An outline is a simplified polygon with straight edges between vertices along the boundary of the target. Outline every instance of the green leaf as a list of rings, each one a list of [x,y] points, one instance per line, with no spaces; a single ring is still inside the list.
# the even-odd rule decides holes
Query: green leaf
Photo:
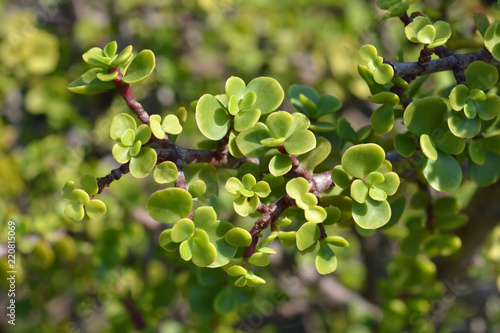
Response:
[[[275,79],[268,77],[259,77],[250,81],[247,86],[246,92],[255,92],[257,97],[255,103],[251,106],[256,109],[260,109],[262,114],[266,114],[277,109],[281,104],[283,100],[284,96],[284,92],[280,84]]]
[[[377,66],[376,70],[374,72],[374,76],[373,76],[375,81],[380,84],[384,84],[388,83],[393,79],[394,75],[394,70],[392,66],[388,64],[382,64]]]
[[[99,67],[103,69],[108,69],[109,67],[109,58],[104,55],[102,49],[98,47],[93,47],[82,55],[83,60],[90,65],[93,66]]]
[[[286,137],[289,132],[291,128],[292,122],[292,117],[290,113],[283,111],[278,111],[269,115],[266,120],[266,124],[269,130],[275,138],[282,138]]]
[[[299,199],[305,194],[309,192],[309,184],[307,180],[301,177],[297,177],[290,180],[286,185],[286,191],[291,198],[295,199]]]
[[[356,201],[359,203],[364,203],[368,197],[369,187],[365,182],[359,179],[355,179],[351,186],[351,197]]]
[[[93,68],[83,74],[78,78],[70,83],[67,87],[71,92],[82,94],[92,94],[115,88],[115,84],[111,81],[104,82],[100,80],[97,76],[98,73],[102,73],[102,69],[98,68]]]
[[[142,50],[132,61],[128,67],[125,75],[122,79],[123,82],[130,84],[135,84],[143,81],[150,76],[153,71],[155,67],[155,58],[154,53],[150,50]]]
[[[469,65],[465,71],[467,85],[470,90],[476,89],[483,90],[488,90],[496,84],[498,80],[498,72],[495,66],[486,63],[482,61],[475,61]]]
[[[477,113],[481,119],[486,120],[490,120],[500,115],[500,97],[496,95],[487,95],[485,101],[478,101],[474,103],[476,107]]]
[[[342,168],[349,174],[356,178],[364,179],[370,172],[377,170],[385,159],[385,152],[378,144],[369,143],[367,144],[361,144],[353,146],[346,150],[341,160]]]
[[[338,165],[333,168],[331,176],[333,181],[335,185],[343,189],[348,187],[351,185],[352,181],[352,177],[344,171],[344,169],[339,165]]]
[[[134,177],[139,178],[143,178],[147,177],[156,164],[157,158],[156,152],[153,148],[147,147],[143,147],[140,151],[136,156],[131,158],[130,163],[130,172]]]
[[[108,57],[111,58],[115,56],[117,49],[117,45],[116,41],[112,41],[105,45],[105,46],[103,49],[103,54]]]
[[[324,242],[330,244],[334,246],[343,247],[347,247],[349,246],[349,242],[344,238],[340,236],[329,236],[321,240]]]
[[[376,48],[373,45],[368,44],[364,45],[360,48],[359,55],[361,60],[367,63],[374,61],[377,59],[377,52]]]
[[[163,184],[172,182],[176,180],[178,176],[178,170],[174,162],[169,161],[165,161],[157,165],[154,171],[153,175],[156,182],[160,184]]]
[[[316,104],[319,102],[320,98],[319,94],[313,88],[301,85],[296,85],[296,84],[289,87],[288,92],[292,105],[305,115],[309,116],[308,112],[300,99],[301,94],[308,98],[311,101]]]
[[[450,131],[446,131],[441,135],[434,140],[436,147],[440,150],[444,152],[452,155],[456,155],[461,154],[465,147],[465,139],[457,137]]]
[[[468,152],[471,159],[475,164],[482,165],[485,163],[485,151],[481,140],[477,140],[470,142],[470,143],[468,147]]]
[[[479,165],[475,163],[470,163],[470,173],[471,179],[475,182],[480,186],[487,186],[497,182],[500,177],[500,155],[495,154],[488,151],[485,152],[484,160],[485,160],[483,165]]]
[[[443,256],[449,256],[453,254],[458,251],[461,247],[462,243],[459,237],[455,235],[447,234],[435,234],[430,241],[426,243],[425,247],[425,251],[430,257],[438,255]]]
[[[204,228],[210,227],[211,226],[216,223],[217,217],[216,213],[213,207],[209,206],[204,206],[197,208],[194,212],[193,217],[193,221],[197,227]]]
[[[420,43],[425,44],[431,44],[434,40],[436,36],[436,29],[431,24],[425,26],[417,32],[417,38]]]
[[[226,233],[234,227],[231,223],[224,221],[218,221],[202,228],[207,232],[211,243],[215,246],[217,255],[215,260],[208,266],[212,268],[224,266],[232,260],[237,250],[237,248],[230,245],[224,240]]]
[[[115,160],[119,162],[120,163],[126,163],[130,160],[131,156],[129,155],[130,147],[126,147],[121,144],[122,143],[118,143],[113,146],[112,150],[112,154]]]
[[[100,80],[104,82],[112,81],[117,78],[119,73],[116,71],[111,73],[101,72],[96,74],[96,77]]]
[[[425,159],[423,165],[423,173],[426,179],[432,187],[438,191],[449,191],[458,187],[462,180],[462,171],[460,166],[456,160],[450,155],[438,151],[438,156],[437,160]]]
[[[289,171],[291,170],[292,166],[292,161],[290,157],[285,155],[277,155],[273,157],[269,163],[269,171],[276,177],[284,175]]]
[[[269,257],[267,254],[259,252],[255,252],[248,260],[248,262],[252,264],[260,267],[264,267],[268,265],[269,265],[270,261]]]
[[[234,200],[233,205],[234,210],[241,216],[245,217],[254,212],[255,212],[258,206],[259,202],[260,202],[258,197],[257,196],[253,196],[249,198],[242,196],[240,196]]]
[[[111,68],[112,68],[120,66],[124,69],[132,59],[133,57],[133,48],[130,44],[122,50],[110,64]]]
[[[320,242],[320,248],[315,258],[315,265],[316,269],[320,274],[324,275],[329,274],[335,271],[337,267],[337,259],[332,249],[328,243]]]
[[[256,195],[261,198],[265,198],[266,197],[271,193],[271,189],[268,183],[264,181],[260,181],[256,183],[252,190],[254,193]]]
[[[384,91],[376,94],[370,97],[370,101],[377,104],[382,104],[386,105],[393,106],[393,107],[399,104],[400,100],[399,96],[396,93]]]
[[[339,99],[331,95],[325,95],[320,98],[320,99],[317,104],[318,110],[317,114],[317,118],[319,118],[325,115],[331,114],[337,112],[342,106],[342,101]]]
[[[297,158],[305,169],[306,168],[309,172],[313,172],[314,168],[323,162],[329,155],[332,149],[331,144],[329,140],[321,136],[317,137],[316,147],[312,150],[307,153],[302,155]]]
[[[225,90],[226,94],[229,98],[233,96],[235,96],[235,97],[238,101],[244,98],[246,93],[246,87],[245,83],[241,78],[233,76],[232,76],[226,81],[225,86]]]
[[[241,110],[245,110],[248,109],[253,106],[257,98],[257,94],[256,96],[255,92],[252,91],[247,93],[246,93],[244,97],[239,103],[239,107]]]
[[[500,22],[495,22],[488,27],[484,34],[484,43],[487,49],[488,49],[495,59],[500,60],[500,47],[498,47],[498,45],[500,41]]]
[[[129,115],[124,113],[120,113],[114,117],[111,123],[110,130],[110,135],[112,139],[116,141],[120,140],[123,135],[128,129],[132,129],[135,134],[135,132],[137,127],[134,119]]]
[[[385,134],[391,131],[394,125],[394,114],[393,107],[389,105],[383,105],[375,110],[372,114],[370,118],[370,122],[375,131],[380,135]]]
[[[485,14],[479,13],[474,13],[473,15],[476,28],[482,37],[483,36],[484,36],[486,31],[490,24],[489,20]]]
[[[313,102],[304,95],[300,93],[299,97],[300,101],[307,111],[308,116],[311,118],[317,119],[318,117],[318,109],[315,103]]]
[[[179,252],[182,259],[186,261],[188,261],[192,259],[192,246],[194,242],[190,239],[189,239],[182,242],[179,248]]]
[[[216,260],[217,256],[217,249],[212,243],[208,242],[208,238],[207,234],[204,230],[200,229],[195,232],[192,238],[194,242],[190,243],[193,256],[191,261],[197,266],[202,267],[206,267],[212,264]]]
[[[193,164],[188,164],[184,165],[184,172],[187,182],[187,186],[189,187],[193,185],[199,180],[202,180],[206,186],[206,190],[202,198],[206,198],[216,193],[218,189],[218,173],[216,169],[213,165],[206,163],[197,163]]]
[[[294,231],[284,232],[286,231],[279,231],[278,233],[278,237],[281,243],[286,247],[290,247],[296,244],[296,232]]]
[[[172,229],[167,229],[163,231],[162,232],[159,237],[159,245],[164,249],[169,252],[173,252],[177,250],[179,248],[179,244],[172,241],[171,237]]]
[[[337,121],[337,129],[339,133],[340,136],[345,140],[352,142],[354,142],[358,140],[358,135],[355,130],[351,127],[350,123],[345,119],[340,117]]]
[[[236,138],[236,142],[240,150],[245,156],[250,157],[259,157],[271,149],[262,145],[261,141],[272,136],[266,125],[262,123],[258,122],[254,127],[246,131],[240,133]]]
[[[241,111],[234,117],[234,129],[237,131],[241,132],[247,130],[251,128],[256,124],[259,119],[261,114],[259,109],[251,109],[247,110]]]
[[[146,209],[149,215],[154,219],[160,222],[174,223],[183,218],[185,218],[191,213],[192,205],[192,198],[188,191],[177,188],[169,188],[157,191],[150,196],[146,205]]]
[[[500,154],[500,135],[496,135],[492,136],[489,136],[483,139],[483,145],[485,149],[486,150],[492,152],[496,154]]]
[[[61,195],[62,199],[66,201],[73,201],[72,191],[76,189],[76,186],[73,181],[67,181],[64,186],[62,190]]]
[[[366,201],[362,204],[355,201],[352,202],[352,213],[354,221],[361,227],[365,229],[376,229],[381,227],[387,223],[390,219],[391,215],[391,209],[389,204],[386,200],[382,201],[376,201],[369,197],[368,197]]]
[[[327,213],[325,209],[323,207],[319,206],[314,206],[304,211],[306,220],[310,222],[319,223],[323,222],[327,217]]]
[[[129,128],[126,130],[125,131],[120,138],[120,142],[125,146],[131,147],[135,142],[135,132],[133,129]]]
[[[86,205],[85,203],[85,211],[87,215],[90,219],[95,219],[105,214],[107,209],[105,204],[100,200],[96,199],[92,199],[94,200],[90,200]]]
[[[230,177],[226,182],[226,183],[225,187],[228,192],[235,195],[239,194],[239,189],[245,186],[240,182],[240,180],[235,177]]]
[[[430,136],[426,134],[422,134],[420,138],[420,144],[422,151],[426,157],[432,160],[437,160],[438,154],[435,143],[434,142]]]
[[[66,206],[64,210],[64,214],[69,218],[77,222],[82,220],[85,214],[85,212],[82,204],[77,202],[73,202]]]
[[[238,276],[245,275],[247,272],[247,270],[241,266],[239,265],[234,265],[230,267],[229,267],[226,272],[231,276]]]
[[[441,126],[447,111],[447,106],[442,100],[436,97],[427,97],[416,100],[409,104],[405,110],[403,118],[405,126],[413,133],[418,135],[427,134],[431,135],[435,129]]]
[[[81,189],[74,189],[71,194],[72,198],[72,200],[81,204],[85,204],[89,202],[89,194],[83,190]]]
[[[192,196],[193,198],[197,198],[201,196],[206,192],[207,188],[206,183],[202,180],[197,180],[193,182],[188,186],[188,191]]]
[[[151,137],[151,129],[148,125],[144,124],[141,124],[137,129],[135,133],[135,137],[136,143],[140,141],[141,145],[147,143]]]
[[[383,201],[387,199],[387,194],[382,190],[375,187],[371,187],[369,190],[369,196],[373,199],[377,201]]]
[[[400,2],[390,7],[385,14],[382,19],[385,19],[391,17],[400,17],[404,15],[409,8],[409,4],[406,2]]]
[[[189,237],[193,235],[195,230],[195,226],[192,220],[185,218],[184,218],[175,223],[175,224],[172,228],[172,232],[170,236],[172,240],[173,241],[177,243],[183,242],[185,240]]]
[[[223,138],[229,130],[231,122],[230,116],[219,101],[213,95],[205,94],[198,101],[196,108],[196,114],[195,116],[198,127],[204,136],[212,140],[219,140]]]
[[[468,119],[463,112],[450,112],[448,116],[447,122],[451,132],[456,136],[462,138],[471,138],[477,135],[481,129],[481,122],[479,117],[472,119]]]
[[[250,246],[250,245],[252,241],[252,237],[249,232],[244,229],[237,227],[235,227],[227,232],[224,238],[227,243],[232,246],[237,247],[245,247]]]
[[[398,189],[400,184],[400,180],[398,174],[394,172],[389,172],[385,174],[384,175],[384,182],[377,185],[377,187],[383,191],[389,196],[391,196],[395,194]]]
[[[230,287],[225,287],[222,291],[218,293],[214,300],[214,309],[217,313],[222,314],[229,314],[237,310],[237,303],[236,298]]]
[[[317,224],[313,222],[305,222],[299,229],[296,233],[296,240],[297,248],[302,251],[310,247],[316,243],[320,235],[320,230]]]
[[[325,225],[332,225],[338,222],[340,218],[341,212],[339,208],[338,207],[330,206],[331,207],[326,207],[325,209],[327,213],[327,218],[322,222],[324,226]]]
[[[285,150],[290,154],[295,155],[301,155],[310,151],[316,147],[316,138],[312,132],[308,130],[303,130],[294,133],[285,140],[284,145]]]
[[[450,104],[452,108],[456,111],[458,111],[462,110],[465,105],[466,104],[469,97],[469,88],[462,84],[458,84],[460,85],[455,86],[450,93],[449,98]]]
[[[177,135],[181,133],[182,131],[182,127],[177,116],[176,116],[172,114],[168,114],[164,119],[162,123],[161,129],[165,132],[173,135]]]

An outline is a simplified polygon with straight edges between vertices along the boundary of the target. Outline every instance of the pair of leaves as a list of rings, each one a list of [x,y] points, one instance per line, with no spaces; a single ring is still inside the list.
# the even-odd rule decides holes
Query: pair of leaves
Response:
[[[360,144],[349,148],[342,157],[341,166],[336,166],[332,172],[332,178],[335,184],[342,188],[351,187],[351,196],[354,200],[352,203],[352,215],[356,223],[361,227],[365,229],[375,229],[384,225],[390,220],[391,214],[391,209],[389,204],[386,199],[397,191],[400,181],[398,175],[392,171],[392,165],[387,161],[385,161],[385,153],[383,149],[376,144],[370,143],[368,144]]]
[[[442,21],[438,21],[433,24],[427,18],[422,16],[417,16],[419,17],[414,18],[412,22],[405,27],[405,32],[406,36],[411,42],[425,44],[430,48],[434,48],[445,44],[451,36],[451,29],[450,25],[446,22]]]
[[[342,102],[337,98],[331,95],[320,96],[316,90],[310,87],[299,85],[291,85],[288,90],[288,95],[290,96],[290,100],[293,106],[302,113],[311,119],[315,119],[316,120],[323,116],[337,112],[342,106]],[[315,122],[308,127],[315,132],[326,132],[335,130],[335,124],[328,122]]]
[[[133,176],[137,178],[143,178],[148,175],[156,164],[157,156],[155,150],[149,147],[143,147],[144,144],[148,142],[151,136],[151,131],[150,127],[144,124],[137,127],[134,119],[128,114],[123,113],[115,116],[111,124],[110,131],[111,138],[117,142],[112,149],[113,157],[120,163],[125,163],[130,161],[130,171]]]
[[[323,221],[327,218],[327,211],[322,207],[317,205],[318,201],[317,197],[313,194],[309,192],[309,184],[307,180],[301,177],[297,177],[289,181],[286,185],[286,191],[289,196],[294,199],[297,206],[304,211],[305,216],[308,221],[315,223],[319,223]]]
[[[304,115],[300,113],[290,114],[284,111],[279,111],[269,115],[266,120],[266,124],[258,122],[253,128],[239,134],[236,138],[236,142],[241,153],[248,157],[258,157],[264,154],[272,148],[276,148],[282,145],[288,154],[299,155],[309,152],[316,147],[316,139],[313,133],[308,130],[310,123],[309,119]]]
[[[81,221],[85,216],[91,219],[97,218],[105,214],[106,210],[106,205],[101,201],[97,199],[90,199],[90,196],[97,194],[98,190],[97,182],[94,176],[90,175],[85,175],[81,178],[80,182],[82,189],[77,189],[73,181],[67,181],[63,188],[61,195],[64,200],[70,202],[70,204],[66,206],[64,212],[67,217],[75,221]]]
[[[228,192],[236,196],[233,202],[233,207],[238,214],[242,216],[247,216],[252,213],[255,212],[260,202],[260,198],[266,198],[271,192],[271,188],[267,182],[263,181],[256,182],[255,177],[251,174],[246,174],[242,177],[242,181],[234,177],[228,179],[225,187]]]
[[[399,104],[400,101],[399,96],[391,92],[381,92],[372,96],[370,99],[373,103],[382,104],[382,106],[376,109],[372,114],[370,118],[370,122],[376,133],[380,135],[385,134],[391,131],[394,125],[394,107]]]
[[[220,140],[227,134],[232,125],[235,130],[239,132],[252,128],[256,123],[261,115],[269,113],[277,109],[282,102],[284,97],[284,93],[282,87],[275,79],[268,77],[259,77],[254,79],[245,85],[244,81],[236,77],[230,77],[226,83],[226,94],[217,96],[206,94],[199,99],[196,106],[196,120],[198,127],[204,136],[212,140]]]
[[[361,47],[360,52],[360,57],[363,62],[367,63],[368,69],[372,71],[375,82],[382,85],[388,83],[393,79],[394,73],[394,69],[388,64],[383,63],[383,58],[377,55],[377,49],[372,45],[368,44]]]

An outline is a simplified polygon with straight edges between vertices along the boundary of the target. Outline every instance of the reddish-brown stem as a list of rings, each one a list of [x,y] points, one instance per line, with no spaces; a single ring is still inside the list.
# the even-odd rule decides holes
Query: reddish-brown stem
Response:
[[[322,223],[318,223],[318,226],[320,230],[320,235],[318,239],[318,241],[320,241],[325,238],[327,237],[326,231],[324,225]]]
[[[113,81],[115,85],[116,90],[125,101],[129,107],[138,117],[144,124],[150,125],[148,112],[147,114],[143,107],[136,99],[129,84],[122,82],[123,75],[122,74],[119,67],[109,69],[109,73],[118,72],[118,76]]]
[[[115,169],[111,171],[112,172],[104,177],[100,178],[97,179],[98,191],[97,195],[98,194],[102,192],[104,188],[109,186],[111,182],[112,182],[119,179],[125,174],[129,172],[129,163],[126,163]]]

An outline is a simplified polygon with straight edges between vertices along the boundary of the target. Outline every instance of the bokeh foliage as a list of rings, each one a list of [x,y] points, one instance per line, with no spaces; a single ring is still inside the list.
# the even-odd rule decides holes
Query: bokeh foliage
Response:
[[[371,331],[398,332],[402,330],[433,332],[436,322],[444,329],[467,326],[470,318],[481,318],[491,329],[498,329],[500,318],[490,307],[465,303],[459,296],[473,294],[476,287],[488,288],[500,269],[500,229],[495,227],[477,260],[469,269],[470,290],[457,289],[454,300],[446,305],[445,314],[438,309],[442,295],[454,293],[448,282],[436,279],[438,265],[429,258],[454,253],[458,242],[451,234],[424,235],[421,227],[429,194],[413,184],[403,188],[409,193],[392,204],[392,210],[403,217],[393,228],[390,220],[380,239],[399,248],[396,255],[379,254],[383,273],[373,277],[365,258],[367,230],[330,226],[351,245],[335,253],[342,264],[333,276],[323,278],[311,273],[315,258],[300,256],[297,251],[283,247],[269,270],[261,270],[268,284],[255,289],[241,289],[225,283],[225,272],[194,267],[157,245],[164,226],[150,219],[143,207],[149,194],[161,188],[150,179],[144,182],[128,176],[115,183],[100,197],[107,205],[106,217],[75,223],[64,217],[65,202],[60,201],[60,190],[68,179],[80,179],[84,174],[105,175],[118,165],[112,160],[109,126],[116,115],[127,110],[125,104],[111,93],[88,98],[71,94],[65,86],[87,69],[79,56],[95,45],[103,47],[111,40],[140,49],[149,48],[156,54],[156,71],[133,91],[147,110],[166,116],[205,94],[219,92],[227,77],[240,76],[246,83],[259,76],[273,76],[287,90],[293,83],[315,87],[322,94],[331,94],[343,100],[342,115],[358,128],[367,124],[376,106],[366,99],[371,93],[357,72],[359,48],[367,42],[376,46],[380,56],[396,59],[396,51],[402,44],[405,59],[414,59],[420,50],[406,39],[403,26],[396,20],[378,21],[384,14],[370,1],[249,1],[229,0],[151,1],[137,0],[115,1],[55,2],[41,1],[1,2],[0,75],[1,126],[0,131],[0,230],[4,236],[8,219],[16,222],[18,284],[16,332],[138,332],[143,322],[149,332],[232,332],[234,327],[246,331],[280,332],[288,325],[298,331]],[[500,14],[479,1],[439,1],[425,8],[433,23],[447,13],[454,34],[447,46],[466,51],[480,49],[481,39],[471,34],[474,24],[471,11],[486,12],[493,22]],[[459,210],[466,207],[476,188],[467,182],[456,191],[458,200],[442,198],[435,202],[436,226],[455,228],[468,220]],[[219,198],[210,202],[218,214],[248,230],[255,220],[231,214],[232,198],[221,191]],[[454,79],[449,72],[426,78],[425,86],[417,93],[420,98],[434,92],[448,96]],[[193,148],[202,139],[191,113],[176,143]],[[336,206],[351,205],[334,196],[327,198]],[[335,151],[341,138],[326,137]],[[489,298],[489,304],[499,304],[498,291]],[[2,284],[7,260],[0,258]],[[348,300],[334,296],[339,290],[348,292]],[[300,102],[284,100],[287,111]],[[388,110],[391,103],[372,101]],[[498,155],[487,153],[485,158],[498,160]],[[233,175],[227,172],[219,188]],[[286,234],[276,236],[286,245]],[[411,8],[418,11],[423,5],[414,3]],[[380,132],[392,130],[383,123]],[[326,163],[334,166],[342,162],[333,160]],[[326,244],[322,256],[330,255]],[[175,114],[182,120],[182,112]]]

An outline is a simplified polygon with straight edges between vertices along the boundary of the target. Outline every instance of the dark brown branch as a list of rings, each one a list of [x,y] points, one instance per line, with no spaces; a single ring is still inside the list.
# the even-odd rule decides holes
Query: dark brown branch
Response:
[[[419,76],[427,74],[450,70],[453,70],[457,64],[461,64],[465,70],[473,61],[481,61],[492,64],[496,66],[500,65],[500,62],[495,59],[488,50],[484,48],[483,50],[474,53],[464,54],[458,54],[452,53],[451,55],[430,61],[424,70],[418,62],[401,63],[397,62],[385,62],[392,66],[394,70],[394,77],[403,77],[406,75],[417,75]]]
[[[98,195],[102,192],[104,188],[109,186],[112,182],[119,179],[125,174],[129,172],[129,163],[126,163],[115,169],[111,171],[111,173],[104,177],[100,178],[97,179],[98,189]]]

